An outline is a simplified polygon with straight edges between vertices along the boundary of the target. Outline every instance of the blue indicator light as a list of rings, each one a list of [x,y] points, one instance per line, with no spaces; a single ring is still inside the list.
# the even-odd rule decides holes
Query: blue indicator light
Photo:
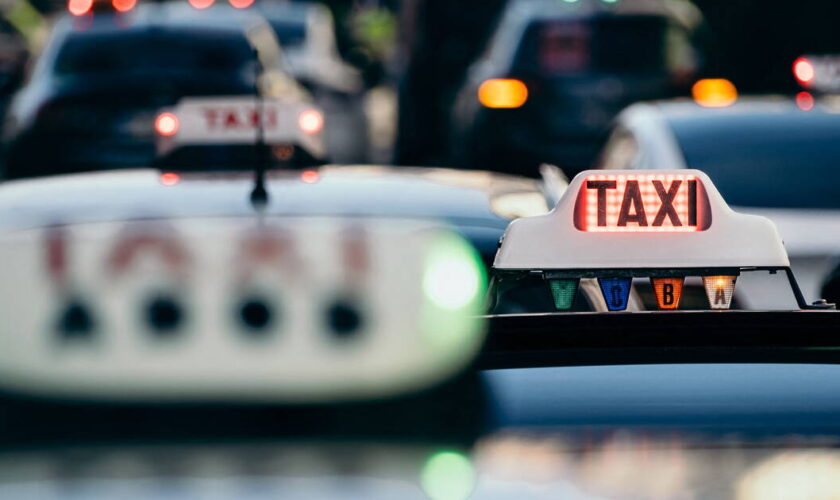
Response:
[[[628,300],[632,282],[632,278],[599,278],[598,281],[606,304],[609,311],[622,311],[626,309],[628,304]]]

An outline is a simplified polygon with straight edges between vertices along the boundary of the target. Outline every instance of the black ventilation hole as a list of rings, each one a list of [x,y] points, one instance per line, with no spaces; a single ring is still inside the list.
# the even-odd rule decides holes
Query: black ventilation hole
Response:
[[[152,299],[148,304],[146,311],[148,325],[154,330],[163,334],[170,334],[174,332],[181,326],[183,319],[183,312],[181,306],[173,298],[163,296]]]
[[[57,328],[62,337],[66,339],[84,338],[88,338],[92,335],[95,326],[90,311],[82,302],[74,300],[69,302],[59,318]]]
[[[334,335],[339,338],[349,338],[353,337],[359,333],[363,327],[364,319],[362,314],[358,307],[347,301],[339,301],[332,304],[326,311],[327,322]]]
[[[239,313],[241,322],[247,327],[249,331],[256,333],[261,333],[267,330],[272,321],[272,313],[271,309],[263,300],[255,298],[251,298],[244,301],[240,306]]]

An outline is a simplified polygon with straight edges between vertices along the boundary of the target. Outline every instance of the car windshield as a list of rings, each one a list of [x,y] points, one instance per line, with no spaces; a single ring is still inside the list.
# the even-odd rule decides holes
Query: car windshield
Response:
[[[651,16],[602,16],[587,20],[571,19],[540,21],[531,24],[524,37],[515,64],[521,71],[532,72],[548,77],[573,74],[594,73],[637,74],[664,71],[666,21],[662,18]]]
[[[709,118],[671,118],[670,124],[688,166],[708,173],[725,199],[732,205],[754,207],[818,209],[840,209],[840,198],[837,187],[840,182],[840,115],[825,113],[804,114],[798,111],[781,114],[724,114]]]
[[[210,72],[217,73],[235,73],[244,71],[253,60],[252,50],[244,36],[235,37],[222,33],[191,33],[187,35],[178,32],[127,31],[111,34],[85,34],[71,37],[61,49],[56,60],[55,70],[57,74],[101,77],[111,74],[140,73]]]

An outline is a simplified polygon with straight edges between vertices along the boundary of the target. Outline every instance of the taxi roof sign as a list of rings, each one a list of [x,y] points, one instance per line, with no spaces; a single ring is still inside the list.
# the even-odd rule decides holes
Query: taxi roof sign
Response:
[[[726,203],[708,176],[699,170],[683,169],[679,170],[637,170],[585,171],[577,175],[555,208],[548,214],[515,220],[509,225],[494,263],[494,268],[500,270],[657,269],[770,267],[787,268],[790,264],[782,240],[773,223],[767,218],[734,212]]]

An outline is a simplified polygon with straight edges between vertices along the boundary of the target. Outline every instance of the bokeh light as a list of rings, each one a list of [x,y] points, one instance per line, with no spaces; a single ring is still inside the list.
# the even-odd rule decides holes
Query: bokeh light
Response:
[[[421,484],[426,494],[433,500],[459,500],[468,498],[475,486],[475,470],[469,458],[463,454],[455,451],[440,451],[431,455],[424,464],[421,474]]]
[[[93,0],[68,0],[67,8],[70,13],[75,16],[80,16],[85,14],[89,12],[93,5]]]

